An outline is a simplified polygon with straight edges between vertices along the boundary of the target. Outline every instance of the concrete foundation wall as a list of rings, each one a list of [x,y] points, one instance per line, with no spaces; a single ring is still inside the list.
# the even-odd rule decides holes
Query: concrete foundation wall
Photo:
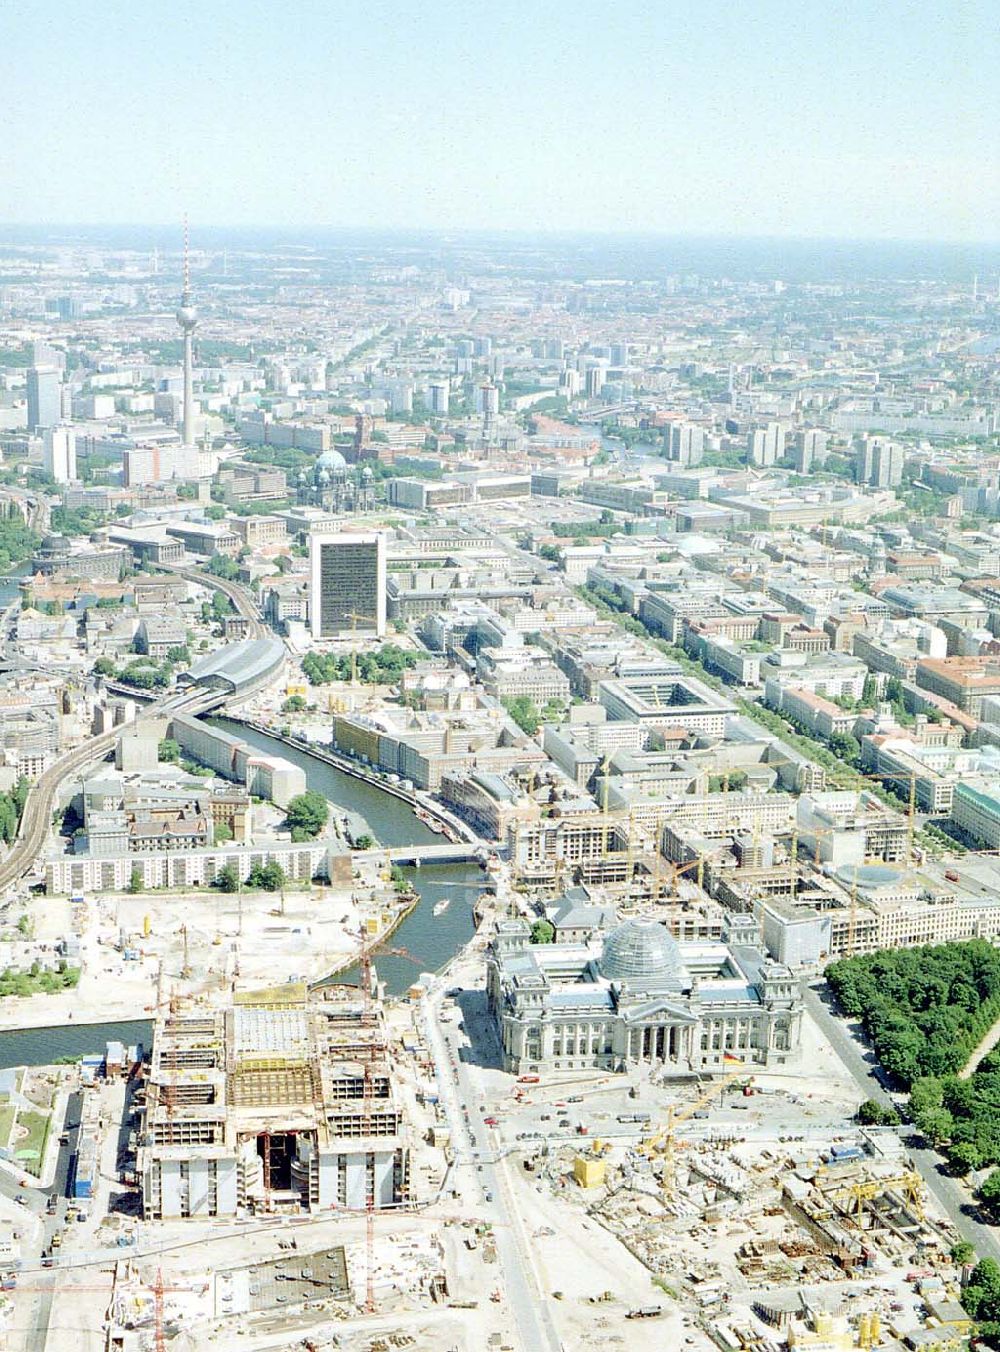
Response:
[[[189,1215],[194,1216],[210,1215],[209,1204],[209,1161],[202,1159],[194,1159],[189,1162]]]

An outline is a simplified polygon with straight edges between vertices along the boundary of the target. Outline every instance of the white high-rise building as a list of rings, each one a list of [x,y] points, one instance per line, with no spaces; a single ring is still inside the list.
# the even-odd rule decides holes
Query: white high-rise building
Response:
[[[596,399],[600,394],[605,382],[605,371],[603,367],[594,365],[587,368],[585,377],[586,385],[586,394],[589,399]]]
[[[430,410],[432,414],[443,416],[449,413],[449,385],[445,382],[433,382],[429,385],[428,392]]]
[[[903,445],[883,436],[872,435],[865,438],[856,453],[856,478],[858,482],[878,487],[895,487],[901,483],[905,459],[905,451]]]
[[[820,468],[826,463],[828,436],[822,429],[803,429],[796,434],[793,456],[795,468],[799,473],[807,474],[814,468]]]
[[[499,388],[491,381],[486,381],[477,391],[477,401],[483,420],[483,436],[490,437],[494,432],[499,412]]]
[[[875,485],[881,487],[893,487],[901,485],[905,460],[905,449],[903,443],[893,442],[885,442],[876,449],[875,462],[876,476],[874,480]]]
[[[784,453],[785,432],[779,423],[771,422],[764,427],[753,430],[748,434],[747,447],[747,455],[748,463],[761,467],[772,467]]]
[[[685,467],[696,466],[702,462],[704,447],[704,430],[695,424],[673,423],[666,428],[664,437],[666,458]]]
[[[382,638],[386,628],[386,536],[378,532],[317,533],[310,536],[310,623],[314,639],[375,635]]]
[[[487,381],[478,387],[475,395],[477,411],[485,417],[494,418],[499,414],[499,390],[491,381]]]
[[[167,444],[142,444],[125,448],[123,452],[123,485],[128,487],[167,482],[173,480],[190,480],[202,477],[203,472],[214,472],[214,470],[203,470],[201,453],[195,445]]]
[[[27,373],[27,425],[29,433],[37,434],[58,423],[62,415],[62,397],[61,374],[57,366],[32,366]]]
[[[43,463],[45,471],[53,477],[57,483],[69,483],[77,479],[76,455],[76,438],[73,426],[59,424],[46,429],[44,435]]]

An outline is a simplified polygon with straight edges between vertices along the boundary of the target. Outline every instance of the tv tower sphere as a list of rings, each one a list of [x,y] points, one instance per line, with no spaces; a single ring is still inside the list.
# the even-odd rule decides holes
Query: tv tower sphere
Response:
[[[186,298],[176,312],[176,320],[179,326],[186,332],[192,331],[196,326],[198,322],[198,317],[197,310]]]

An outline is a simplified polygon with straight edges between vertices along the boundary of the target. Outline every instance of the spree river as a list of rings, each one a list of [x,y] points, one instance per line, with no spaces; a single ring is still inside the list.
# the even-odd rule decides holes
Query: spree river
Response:
[[[471,911],[483,887],[484,873],[474,864],[445,864],[403,869],[421,897],[418,904],[388,942],[390,947],[406,950],[413,959],[390,954],[374,958],[375,967],[389,994],[403,994],[423,971],[436,971],[470,938],[474,930]],[[441,839],[416,817],[406,802],[301,751],[230,720],[220,719],[210,721],[241,737],[260,750],[286,758],[304,769],[309,787],[320,792],[334,803],[363,815],[381,844],[391,846],[418,843],[440,843]],[[435,917],[434,907],[447,898],[448,907]],[[344,980],[357,980],[356,972],[346,972]]]
[[[445,864],[403,869],[419,893],[420,901],[387,942],[391,948],[405,950],[409,957],[388,953],[374,958],[375,969],[390,995],[403,994],[422,972],[438,970],[474,933],[472,909],[482,889],[485,876],[476,864]],[[211,720],[265,752],[281,756],[303,767],[309,785],[337,805],[363,814],[382,845],[441,842],[417,817],[407,803],[279,741],[225,719]],[[152,1025],[148,1019],[86,1026],[63,1025],[59,1027],[0,1032],[0,1068],[30,1064],[50,1064],[60,1059],[103,1050],[107,1040],[149,1044]],[[344,973],[344,981],[357,980],[356,968]],[[446,900],[449,905],[439,914],[434,916],[435,905]]]

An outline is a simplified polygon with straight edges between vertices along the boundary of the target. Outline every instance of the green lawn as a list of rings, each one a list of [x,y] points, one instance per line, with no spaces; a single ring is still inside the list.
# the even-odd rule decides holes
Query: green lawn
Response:
[[[37,1176],[40,1172],[50,1127],[50,1116],[46,1114],[27,1112],[23,1112],[18,1115],[18,1126],[27,1129],[27,1135],[19,1138],[14,1144],[15,1158],[23,1151],[38,1152],[19,1160],[25,1170]]]
[[[6,1104],[0,1108],[0,1147],[6,1147],[9,1143],[10,1134],[14,1123],[16,1111],[13,1106]]]

